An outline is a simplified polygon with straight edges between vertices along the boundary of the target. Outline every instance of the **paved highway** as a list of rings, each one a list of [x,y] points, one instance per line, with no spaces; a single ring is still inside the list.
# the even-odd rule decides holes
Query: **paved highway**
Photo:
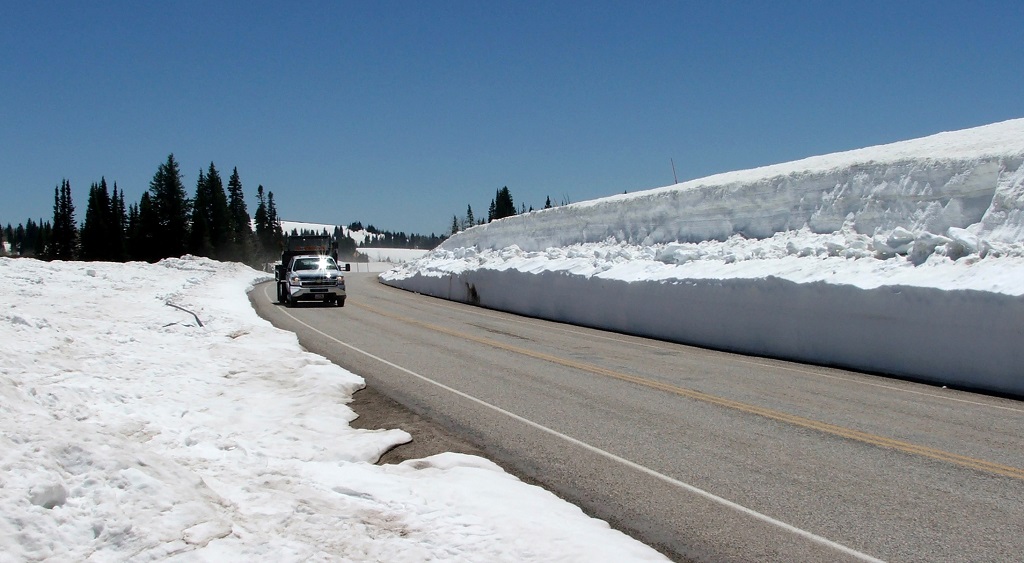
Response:
[[[344,309],[312,305],[291,309],[274,304],[274,284],[259,285],[250,296],[258,312],[281,328],[296,331],[303,346],[363,376],[369,385],[419,414],[466,438],[510,472],[535,481],[678,561],[1024,561],[1024,404],[1020,401],[955,391],[859,373],[713,351],[511,315],[404,292],[378,283],[375,274],[348,275],[349,298]]]

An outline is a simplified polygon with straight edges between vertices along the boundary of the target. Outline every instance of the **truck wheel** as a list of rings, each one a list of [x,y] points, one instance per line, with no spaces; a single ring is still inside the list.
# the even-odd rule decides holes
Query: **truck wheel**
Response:
[[[285,293],[283,301],[286,307],[291,308],[295,307],[296,305],[296,300],[286,293]]]
[[[343,295],[342,297],[338,297],[335,302],[335,304],[339,307],[344,307],[345,302],[345,298]]]

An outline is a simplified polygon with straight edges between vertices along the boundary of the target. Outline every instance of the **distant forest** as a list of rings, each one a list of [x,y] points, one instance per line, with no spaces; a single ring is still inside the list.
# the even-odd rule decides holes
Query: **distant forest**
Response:
[[[0,232],[0,242],[9,242],[12,255],[34,257],[45,260],[122,261],[155,261],[189,254],[227,261],[237,261],[256,266],[279,258],[286,233],[282,232],[273,192],[265,191],[261,184],[257,189],[257,205],[254,216],[249,215],[238,170],[234,168],[225,188],[220,172],[212,162],[206,170],[200,170],[193,198],[187,196],[178,162],[171,153],[157,170],[139,202],[126,206],[123,193],[114,182],[112,192],[104,178],[90,186],[85,214],[80,226],[76,220],[76,210],[68,179],[55,188],[52,220],[29,220],[15,227],[9,223]],[[442,241],[443,237],[378,231],[372,225],[364,229],[374,235],[364,245],[378,247],[431,249]],[[354,260],[357,243],[337,228],[339,256]],[[0,244],[0,255],[5,253]]]

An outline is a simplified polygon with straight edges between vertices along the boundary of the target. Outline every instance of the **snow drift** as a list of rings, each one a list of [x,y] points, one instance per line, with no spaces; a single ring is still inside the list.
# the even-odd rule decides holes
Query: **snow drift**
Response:
[[[1024,281],[1024,125],[1024,119],[694,180],[673,186],[579,203],[504,219],[457,234],[421,260],[381,275],[385,283],[424,293],[537,316],[724,349],[894,374],[936,382],[1024,395],[1021,343]]]
[[[31,561],[276,561],[508,561],[665,560],[663,556],[541,488],[523,483],[486,459],[449,452],[384,467],[371,464],[386,450],[411,438],[402,430],[356,430],[348,424],[358,415],[348,406],[353,392],[365,385],[362,378],[302,349],[295,334],[277,329],[255,314],[245,291],[267,275],[241,265],[187,257],[150,264],[76,263],[0,258],[0,338],[5,344],[0,373],[0,563]]]

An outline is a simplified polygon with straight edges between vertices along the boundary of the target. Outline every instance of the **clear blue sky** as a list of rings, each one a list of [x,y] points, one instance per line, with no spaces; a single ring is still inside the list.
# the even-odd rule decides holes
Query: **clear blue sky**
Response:
[[[104,176],[124,190],[128,204],[137,202],[161,162],[173,151],[182,168],[186,189],[193,194],[198,170],[214,162],[225,178],[237,166],[253,213],[258,184],[273,192],[283,219],[344,224],[357,220],[388,230],[441,234],[471,204],[477,217],[485,216],[494,191],[507,184],[516,202],[541,208],[546,197],[576,201],[672,184],[672,158],[680,180],[1024,117],[1024,2],[861,1],[539,2],[458,1],[276,2],[0,2],[0,110],[0,223],[23,223],[28,217],[52,219],[53,187],[69,178],[80,221],[84,216],[89,185]]]

